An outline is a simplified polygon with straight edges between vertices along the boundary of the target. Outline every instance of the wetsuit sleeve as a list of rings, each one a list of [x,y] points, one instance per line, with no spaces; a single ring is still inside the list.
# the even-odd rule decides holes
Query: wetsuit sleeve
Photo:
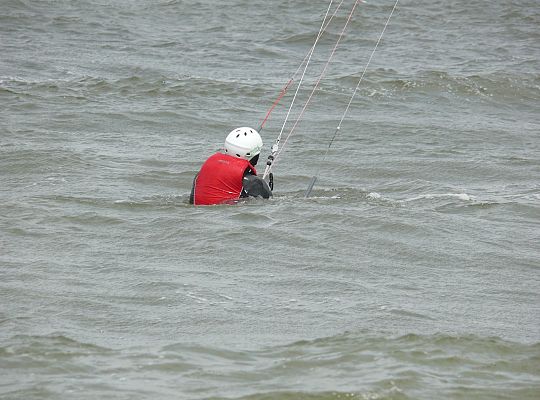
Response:
[[[266,181],[265,181],[260,177],[253,175],[249,173],[246,173],[243,178],[243,191],[249,196],[257,197],[260,196],[266,199],[272,196],[272,192],[269,187]]]
[[[189,200],[189,204],[194,204],[194,194],[195,184],[198,174],[196,174],[193,180],[192,188],[191,191]]]

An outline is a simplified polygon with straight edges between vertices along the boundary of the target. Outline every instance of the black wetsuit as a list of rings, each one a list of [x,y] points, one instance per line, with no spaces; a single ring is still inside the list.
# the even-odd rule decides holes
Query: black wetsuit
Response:
[[[243,188],[242,192],[240,196],[241,198],[250,196],[255,197],[261,197],[267,199],[272,196],[272,192],[267,182],[260,177],[252,174],[247,170],[243,178]]]

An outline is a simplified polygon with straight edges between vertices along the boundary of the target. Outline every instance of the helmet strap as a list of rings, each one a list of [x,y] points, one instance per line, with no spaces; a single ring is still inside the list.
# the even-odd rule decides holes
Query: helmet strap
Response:
[[[259,155],[260,153],[258,154],[249,160],[250,164],[253,166],[255,166],[257,163],[259,159]]]

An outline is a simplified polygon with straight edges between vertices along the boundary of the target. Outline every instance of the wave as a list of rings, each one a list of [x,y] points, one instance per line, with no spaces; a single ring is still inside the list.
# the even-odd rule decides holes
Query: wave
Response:
[[[66,148],[38,149],[24,148],[23,146],[15,147],[16,141],[14,147],[4,152],[1,164],[6,175],[19,176],[32,173],[40,176],[44,170],[53,171],[59,167],[88,167],[88,161],[81,153]],[[58,183],[65,182],[65,177],[58,174],[51,174],[42,180],[51,183]]]
[[[511,100],[523,102],[538,101],[540,97],[540,74],[510,74],[503,72],[494,72],[483,74],[457,74],[445,71],[430,70],[418,72],[411,76],[400,76],[395,70],[380,69],[375,71],[368,71],[365,75],[360,91],[364,96],[389,97],[402,93],[427,93],[431,94],[438,93],[459,96],[476,97],[486,99]],[[334,81],[342,88],[347,87],[354,89],[361,74],[361,70],[353,74],[339,77]]]
[[[323,188],[317,187],[313,190],[309,198],[304,198],[305,190],[285,191],[276,191],[273,198],[269,204],[278,206],[288,203],[316,204],[322,207],[320,216],[321,220],[326,220],[328,211],[326,206],[339,204],[342,210],[352,206],[356,208],[361,204],[368,205],[378,208],[402,208],[448,214],[474,215],[480,218],[493,219],[493,210],[499,210],[497,219],[508,214],[520,219],[526,223],[532,223],[538,211],[538,190],[523,190],[519,192],[499,193],[478,192],[473,194],[462,191],[453,191],[437,190],[430,185],[426,187],[420,182],[399,182],[375,189],[362,189],[350,187]],[[331,221],[339,220],[340,216],[333,215]],[[343,223],[347,223],[347,217],[343,216]]]
[[[166,76],[158,74],[146,73],[115,79],[93,76],[74,76],[70,78],[52,79],[26,79],[21,77],[7,76],[0,77],[0,94],[42,97],[58,97],[63,99],[90,100],[111,95],[115,98],[119,95],[129,98],[162,98],[166,100],[171,98],[180,100],[179,106],[185,103],[186,95],[217,96],[221,98],[231,95],[241,95],[247,97],[256,96],[266,90],[264,82],[242,81],[232,78],[193,76]]]
[[[139,347],[113,349],[77,340],[60,333],[43,336],[19,335],[4,340],[0,350],[0,356],[9,378],[23,371],[33,378],[8,385],[12,393],[21,394],[27,393],[36,385],[44,383],[54,392],[62,388],[66,379],[77,384],[80,390],[90,390],[104,393],[114,398],[123,393],[134,392],[134,398],[145,398],[149,395],[164,397],[172,395],[196,399],[218,398],[251,399],[285,398],[325,399],[330,398],[419,398],[450,397],[470,395],[472,391],[481,396],[532,398],[539,388],[537,367],[540,360],[540,343],[517,343],[494,337],[482,337],[473,335],[421,334],[390,335],[358,331],[255,349],[215,346],[182,342],[165,345],[159,348]]]
[[[358,189],[347,187],[328,189],[316,189],[312,192],[315,194],[308,199],[329,199],[360,200],[383,203],[392,203],[396,205],[403,205],[407,203],[422,202],[422,201],[435,202],[448,200],[453,201],[470,203],[474,203],[478,202],[477,197],[463,192],[459,193],[450,192],[446,193],[428,193],[416,194],[411,197],[406,197],[402,199],[391,197],[376,191],[369,191],[362,189]],[[304,192],[297,191],[287,193],[285,197],[303,197]],[[407,187],[407,191],[414,191],[413,187]],[[406,186],[406,183],[401,184]]]
[[[402,202],[409,202],[421,200],[446,199],[455,199],[466,202],[472,201],[476,198],[465,193],[438,193],[436,194],[425,194],[410,198],[402,200]]]
[[[134,196],[123,199],[116,199],[97,197],[84,197],[63,195],[45,196],[40,196],[42,199],[60,204],[70,204],[88,207],[95,207],[96,209],[121,208],[166,208],[170,207],[185,206],[189,205],[189,194],[180,195],[174,194],[161,194],[159,195],[138,197]]]

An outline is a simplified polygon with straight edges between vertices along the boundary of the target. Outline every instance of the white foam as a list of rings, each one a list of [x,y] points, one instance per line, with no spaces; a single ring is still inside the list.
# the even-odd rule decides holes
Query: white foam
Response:
[[[403,200],[405,202],[409,202],[418,200],[429,199],[427,200],[442,198],[455,198],[464,201],[469,201],[473,200],[473,197],[465,193],[444,193],[442,194],[426,194]]]
[[[375,192],[372,192],[367,195],[367,198],[374,199],[381,199],[381,195],[380,194]]]
[[[190,291],[186,296],[191,298],[197,301],[198,302],[208,302],[209,300],[205,298],[193,295]]]
[[[336,195],[332,196],[310,196],[307,198],[312,199],[317,199],[328,200],[337,199],[341,199],[341,196],[339,195]]]

